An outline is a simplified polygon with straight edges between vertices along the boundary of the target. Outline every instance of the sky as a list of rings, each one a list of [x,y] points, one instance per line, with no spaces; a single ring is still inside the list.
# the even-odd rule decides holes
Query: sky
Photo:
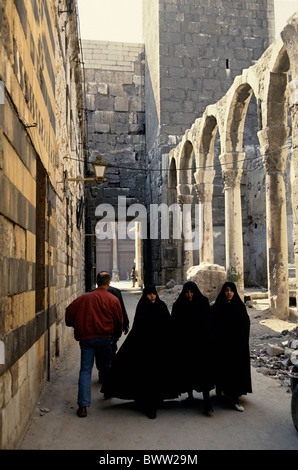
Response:
[[[142,0],[78,0],[81,36],[82,39],[97,40],[103,40],[121,42],[133,42],[142,43]]]
[[[135,42],[139,43],[143,42],[142,35],[142,0],[78,0],[81,35],[82,39],[115,41],[118,42]],[[298,9],[298,0],[274,0],[276,11],[276,36],[277,36],[289,17]]]
[[[298,0],[275,0],[276,18],[276,22],[275,26],[276,28],[276,36],[278,35],[280,31],[286,24],[289,17],[298,10]]]

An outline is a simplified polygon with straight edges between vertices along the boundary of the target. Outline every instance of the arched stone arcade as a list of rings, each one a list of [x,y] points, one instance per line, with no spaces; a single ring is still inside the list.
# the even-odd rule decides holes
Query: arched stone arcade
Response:
[[[175,194],[172,181],[176,181],[176,194],[178,203],[202,203],[204,208],[203,223],[203,244],[200,250],[200,262],[216,263],[214,256],[212,211],[214,180],[214,144],[217,131],[220,139],[220,161],[225,197],[225,251],[226,269],[228,276],[233,275],[241,291],[244,289],[243,235],[240,186],[245,158],[245,148],[243,148],[243,137],[248,107],[253,94],[258,105],[258,136],[266,183],[264,194],[266,201],[266,234],[268,291],[271,310],[273,314],[285,319],[289,314],[288,247],[285,172],[289,151],[288,145],[290,132],[292,127],[292,147],[291,151],[292,179],[293,239],[296,273],[298,269],[298,206],[297,181],[298,177],[297,134],[297,101],[298,68],[295,50],[298,46],[296,13],[292,18],[277,40],[270,46],[256,63],[236,78],[224,97],[218,102],[207,107],[202,117],[198,118],[186,132],[178,146],[169,153],[170,165],[171,195]],[[189,266],[192,258],[190,252],[182,254],[185,269]],[[196,171],[191,175],[191,164],[194,158]],[[293,123],[289,125],[288,109]],[[194,198],[193,186],[197,194]]]

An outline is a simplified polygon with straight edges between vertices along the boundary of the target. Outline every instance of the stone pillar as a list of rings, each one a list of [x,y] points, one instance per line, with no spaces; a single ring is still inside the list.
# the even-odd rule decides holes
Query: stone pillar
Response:
[[[182,213],[182,225],[181,229],[182,247],[182,258],[183,282],[185,282],[187,270],[193,265],[193,255],[191,234],[192,230],[191,210],[188,210],[191,208],[193,201],[193,196],[188,194],[181,194],[179,189],[185,185],[178,185],[178,191],[180,194],[177,195],[177,201],[181,209]]]
[[[202,246],[200,250],[200,263],[207,263],[214,264],[213,228],[212,206],[213,194],[213,182],[215,174],[215,170],[202,170],[204,171],[194,173],[194,176],[197,183],[195,187],[199,203],[203,205],[203,242]]]
[[[298,39],[298,13],[296,12],[281,33],[282,39],[286,47],[287,53],[289,57],[291,70],[292,79],[288,86],[289,96],[289,103],[291,111],[292,123],[292,170],[293,174],[292,193],[293,221],[293,235],[296,277],[296,304],[298,310],[298,63],[297,59]]]
[[[269,303],[272,314],[285,321],[289,316],[289,295],[288,272],[288,251],[287,228],[286,198],[283,174],[286,165],[288,150],[286,144],[289,129],[284,126],[279,127],[267,128],[258,133],[266,176],[266,211],[267,233],[267,259]]]
[[[225,235],[226,257],[226,264],[227,278],[236,284],[239,295],[243,298],[244,292],[244,280],[243,257],[242,213],[241,206],[241,195],[240,186],[242,174],[242,167],[245,156],[245,153],[235,152],[221,154],[220,159],[222,166],[222,174],[224,183],[225,197]]]
[[[113,257],[112,276],[112,280],[115,281],[117,273],[119,276],[118,263],[118,244],[117,231],[118,233],[117,226],[117,222],[114,222],[110,225],[112,225],[113,237],[113,245],[112,243]]]
[[[298,311],[298,73],[296,73],[296,79],[289,83],[290,93],[290,104],[292,120],[292,170],[293,174],[292,195],[293,221],[293,232],[294,252],[295,260],[296,282],[296,305]]]

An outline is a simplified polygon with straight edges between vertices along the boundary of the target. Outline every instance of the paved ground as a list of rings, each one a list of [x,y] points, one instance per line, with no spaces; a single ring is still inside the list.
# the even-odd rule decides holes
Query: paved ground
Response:
[[[199,451],[204,450],[298,450],[298,434],[293,425],[290,412],[290,403],[291,395],[274,380],[258,373],[252,367],[253,393],[242,399],[246,411],[241,413],[229,408],[225,402],[219,402],[213,393],[214,416],[208,417],[202,414],[202,396],[197,393],[194,406],[188,408],[185,404],[186,394],[176,400],[166,402],[159,410],[155,420],[150,420],[137,409],[134,403],[116,399],[106,400],[102,397],[94,368],[92,388],[92,405],[88,411],[88,417],[83,419],[76,416],[77,385],[79,369],[79,345],[73,340],[52,373],[52,381],[47,383],[43,394],[33,414],[27,429],[19,446],[19,450],[98,450],[101,456],[112,450],[122,451],[123,456],[129,450]],[[139,291],[128,289],[123,294],[129,317],[133,318],[135,307],[140,295]],[[129,288],[127,284],[121,288]]]

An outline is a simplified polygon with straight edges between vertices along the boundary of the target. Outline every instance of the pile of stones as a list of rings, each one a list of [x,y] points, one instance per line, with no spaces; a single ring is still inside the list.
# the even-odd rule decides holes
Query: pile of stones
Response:
[[[251,350],[251,355],[252,365],[257,368],[257,371],[280,381],[281,386],[284,386],[290,393],[291,373],[292,369],[295,364],[298,364],[298,327],[290,331],[284,329],[280,334],[272,336],[265,336],[259,339],[267,343],[264,347],[257,350]]]

